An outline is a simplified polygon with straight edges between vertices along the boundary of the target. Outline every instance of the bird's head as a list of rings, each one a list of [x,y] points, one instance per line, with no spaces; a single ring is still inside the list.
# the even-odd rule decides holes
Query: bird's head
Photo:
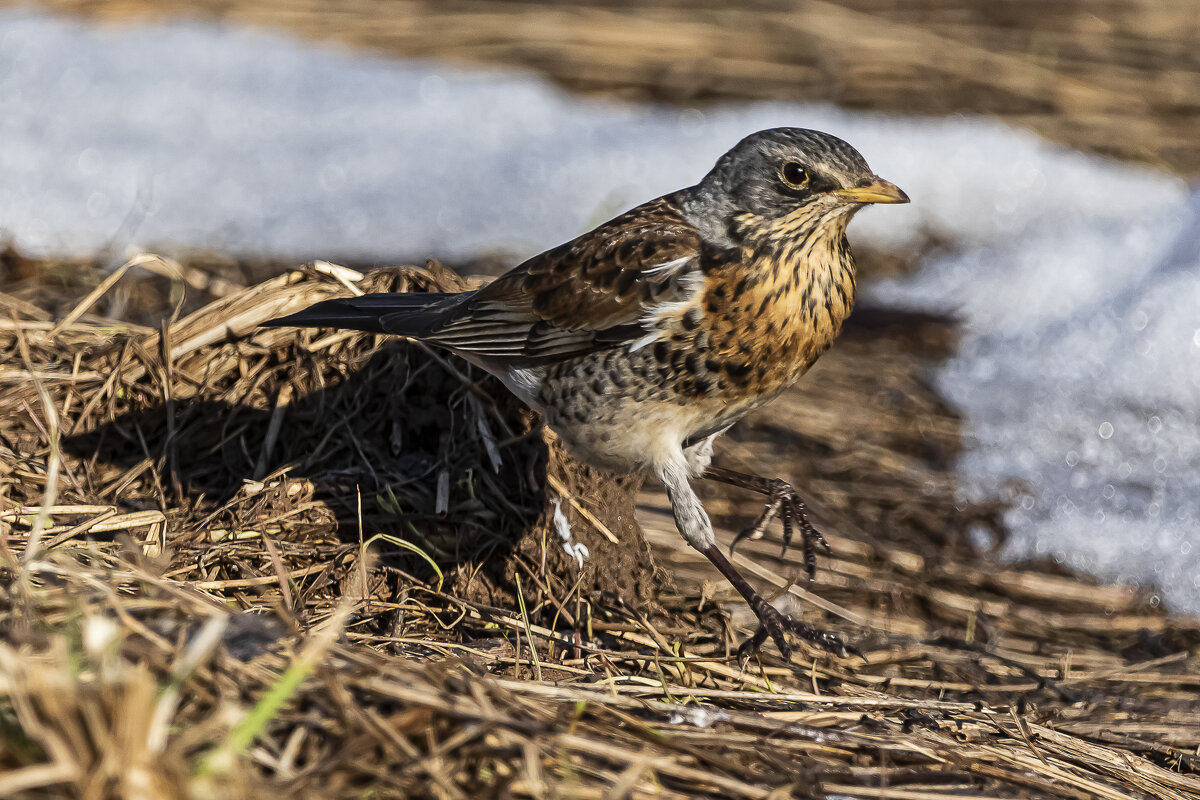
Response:
[[[908,203],[909,197],[894,184],[875,175],[859,152],[843,140],[823,132],[797,128],[776,128],[757,132],[745,138],[723,156],[703,180],[691,190],[688,205],[710,220],[720,219],[727,230],[748,215],[767,227],[783,226],[787,228],[829,225],[840,233],[854,212],[871,203]]]

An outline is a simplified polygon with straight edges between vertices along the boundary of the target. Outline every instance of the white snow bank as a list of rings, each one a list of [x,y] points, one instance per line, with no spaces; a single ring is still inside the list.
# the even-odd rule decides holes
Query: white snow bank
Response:
[[[1125,219],[1100,222],[1086,215],[1065,217],[1046,211],[1053,219],[1016,228],[1004,239],[928,264],[915,279],[874,288],[873,296],[914,306],[957,309],[967,321],[967,335],[959,354],[937,377],[941,390],[967,414],[971,440],[958,468],[973,496],[992,496],[1006,477],[1017,477],[1027,483],[1006,519],[1013,535],[1006,551],[1012,555],[1049,554],[1080,570],[1157,585],[1175,609],[1200,613],[1200,333],[1200,191],[1185,199],[1165,180],[1153,202]],[[1087,191],[1108,195],[1117,206],[1124,205],[1126,186],[1091,182]]]
[[[119,236],[144,245],[182,244],[297,257],[390,258],[436,254],[453,259],[502,249],[529,256],[651,196],[696,182],[723,151],[752,130],[777,125],[800,125],[834,131],[859,147],[879,173],[901,184],[919,203],[866,215],[855,225],[859,235],[892,246],[915,240],[920,226],[955,240],[989,241],[1040,216],[1046,207],[1067,208],[1094,220],[1119,219],[1125,208],[1155,204],[1164,179],[1047,148],[1031,136],[979,120],[918,121],[844,112],[826,107],[782,104],[731,106],[707,113],[581,101],[530,75],[460,71],[440,65],[394,61],[329,50],[265,33],[187,23],[160,26],[97,28],[59,18],[0,12],[0,227],[32,251],[90,250]],[[1103,180],[1127,183],[1129,196],[1118,209],[1099,193],[1079,190]]]
[[[877,299],[960,312],[968,328],[963,351],[939,376],[940,386],[966,413],[972,441],[960,468],[971,493],[990,496],[1013,477],[1033,486],[1010,516],[1013,556],[1047,552],[1106,576],[1154,582],[1177,609],[1200,610],[1200,196],[1170,176],[1074,153],[989,121],[899,119],[799,104],[731,105],[704,111],[616,105],[570,97],[532,75],[471,72],[326,50],[281,37],[191,23],[100,29],[57,18],[0,12],[0,231],[33,252],[182,245],[288,257],[393,260],[433,255],[455,259],[499,251],[522,257],[559,242],[637,202],[696,181],[722,152],[750,131],[776,125],[815,127],[838,134],[859,148],[879,174],[900,184],[914,199],[912,206],[869,209],[852,226],[852,238],[892,249],[911,245],[928,233],[955,243],[955,253],[928,265],[916,278],[874,288]]]

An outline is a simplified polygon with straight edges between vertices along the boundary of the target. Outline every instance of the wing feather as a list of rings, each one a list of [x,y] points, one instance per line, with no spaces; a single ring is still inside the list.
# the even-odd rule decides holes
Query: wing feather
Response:
[[[670,196],[641,205],[572,241],[530,259],[466,299],[424,336],[429,341],[465,353],[502,358],[517,366],[530,366],[643,339],[651,332],[655,309],[661,304],[681,301],[697,288],[701,254],[701,233],[684,219]]]

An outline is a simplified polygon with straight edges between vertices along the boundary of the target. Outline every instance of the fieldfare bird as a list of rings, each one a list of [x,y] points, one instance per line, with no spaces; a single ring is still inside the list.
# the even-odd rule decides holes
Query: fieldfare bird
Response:
[[[481,289],[460,293],[385,293],[325,301],[268,325],[343,328],[403,336],[443,348],[490,372],[543,417],[576,459],[617,474],[649,469],[666,488],[679,532],[733,584],[759,619],[761,627],[738,651],[743,656],[772,638],[786,658],[790,655],[789,633],[834,653],[847,652],[842,640],[780,613],[757,593],[717,547],[712,525],[689,481],[703,477],[758,491],[769,499],[764,513],[743,536],[759,537],[775,515],[782,521],[785,550],[796,528],[801,534],[810,581],[815,571],[815,544],[829,547],[809,522],[804,503],[790,484],[711,466],[714,438],[790,386],[829,348],[851,311],[855,293],[855,265],[845,234],[847,223],[864,204],[909,202],[903,190],[876,176],[856,149],[833,135],[806,129],[776,128],[750,135],[725,154],[698,184],[639,205],[575,239],[529,259]]]

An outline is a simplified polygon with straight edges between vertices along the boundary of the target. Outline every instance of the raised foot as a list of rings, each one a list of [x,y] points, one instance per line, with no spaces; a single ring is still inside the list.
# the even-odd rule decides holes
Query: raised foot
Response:
[[[730,546],[730,554],[743,539],[757,540],[763,536],[767,527],[776,516],[780,518],[783,530],[782,556],[786,553],[791,544],[795,530],[799,529],[803,546],[806,571],[810,582],[815,579],[816,567],[816,556],[815,547],[818,543],[828,555],[832,551],[825,538],[811,523],[808,517],[807,506],[791,484],[781,479],[772,479],[766,491],[767,503],[763,512],[754,524],[737,535]]]
[[[790,659],[792,648],[786,637],[790,634],[830,653],[844,657],[851,654],[864,658],[861,652],[834,634],[818,630],[779,611],[763,601],[760,607],[754,609],[759,618],[760,625],[755,634],[741,645],[737,652],[738,661],[743,664],[753,655],[759,651],[769,636],[774,642],[785,659]]]

